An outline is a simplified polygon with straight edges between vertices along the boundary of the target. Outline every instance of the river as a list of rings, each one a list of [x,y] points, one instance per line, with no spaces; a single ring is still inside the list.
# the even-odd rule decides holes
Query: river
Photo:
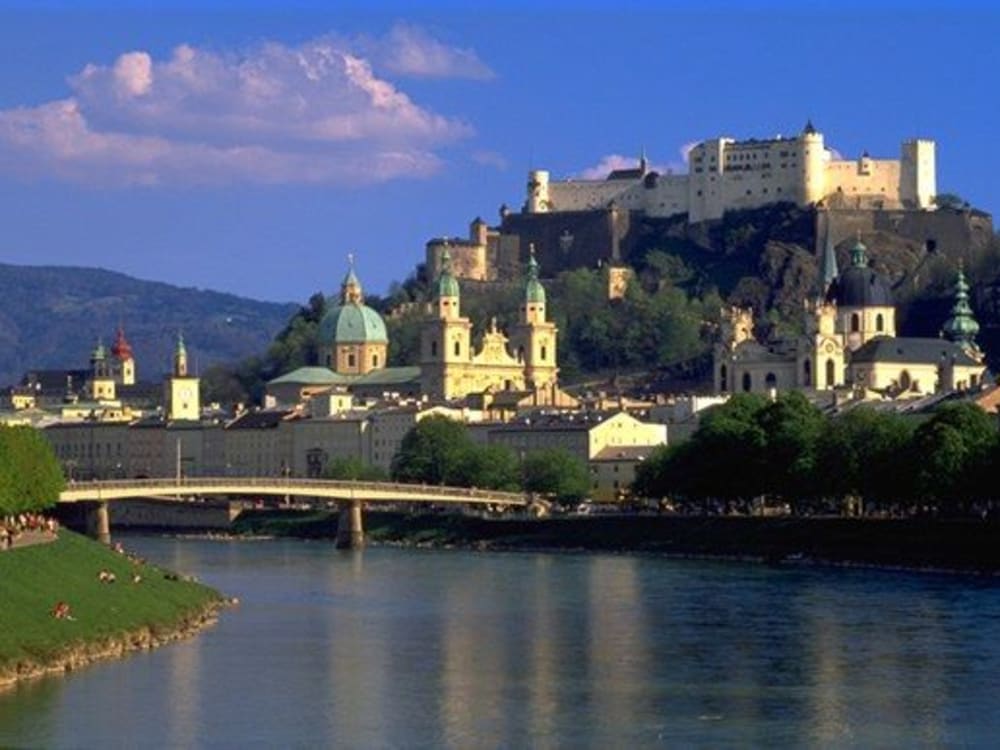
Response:
[[[290,541],[230,542],[123,536],[127,547],[164,566],[191,573],[242,602],[198,638],[18,687],[0,695],[0,746],[60,748],[317,747],[380,748],[835,746],[985,746],[994,744],[1000,727],[1000,584],[990,579],[873,571],[796,568],[630,556],[374,549],[358,553],[336,552],[329,543]]]

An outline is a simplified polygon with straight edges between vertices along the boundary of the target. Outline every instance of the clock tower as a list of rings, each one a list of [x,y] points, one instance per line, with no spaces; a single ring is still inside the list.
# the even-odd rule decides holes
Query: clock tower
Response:
[[[166,420],[171,421],[197,421],[200,417],[200,387],[199,378],[188,374],[187,352],[182,335],[179,334],[174,356],[173,371],[167,382],[167,405]]]

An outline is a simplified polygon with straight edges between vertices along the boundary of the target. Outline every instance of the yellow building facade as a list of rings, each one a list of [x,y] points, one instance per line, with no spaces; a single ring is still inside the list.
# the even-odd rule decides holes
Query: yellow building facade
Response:
[[[511,338],[499,329],[493,319],[477,350],[472,344],[472,321],[461,314],[459,285],[451,267],[450,255],[445,250],[437,283],[436,298],[421,331],[421,391],[434,400],[451,400],[486,391],[528,391],[551,392],[558,379],[557,352],[557,327],[547,319],[545,290],[538,278],[538,267],[533,255],[529,259],[525,292],[518,324],[513,327]]]

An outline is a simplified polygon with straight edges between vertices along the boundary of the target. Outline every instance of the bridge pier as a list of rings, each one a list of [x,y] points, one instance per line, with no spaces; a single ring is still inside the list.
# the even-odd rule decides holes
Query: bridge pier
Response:
[[[111,542],[109,509],[107,501],[97,501],[88,509],[87,516],[87,524],[88,534],[97,541],[108,546]]]
[[[340,511],[338,521],[337,533],[335,545],[337,549],[350,549],[359,550],[364,547],[364,536],[362,518],[362,504],[360,500],[340,502]]]

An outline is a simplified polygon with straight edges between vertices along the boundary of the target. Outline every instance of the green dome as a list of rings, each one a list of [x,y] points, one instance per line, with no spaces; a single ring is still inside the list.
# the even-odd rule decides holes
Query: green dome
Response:
[[[538,277],[538,266],[532,247],[532,251],[529,258],[527,273],[527,281],[525,291],[525,298],[527,303],[539,303],[544,304],[546,301],[546,292]]]
[[[981,329],[974,316],[969,301],[969,287],[963,272],[960,266],[955,286],[955,301],[951,313],[951,317],[944,323],[943,332],[946,337],[953,341],[974,346],[974,339]]]
[[[353,303],[346,303],[333,308],[326,313],[321,320],[319,328],[319,342],[323,345],[335,345],[349,343],[388,343],[387,331],[382,317],[373,309],[363,304]]]
[[[450,254],[446,247],[441,256],[441,268],[438,280],[438,299],[445,297],[453,297],[458,298],[460,294],[459,284],[452,271]]]

